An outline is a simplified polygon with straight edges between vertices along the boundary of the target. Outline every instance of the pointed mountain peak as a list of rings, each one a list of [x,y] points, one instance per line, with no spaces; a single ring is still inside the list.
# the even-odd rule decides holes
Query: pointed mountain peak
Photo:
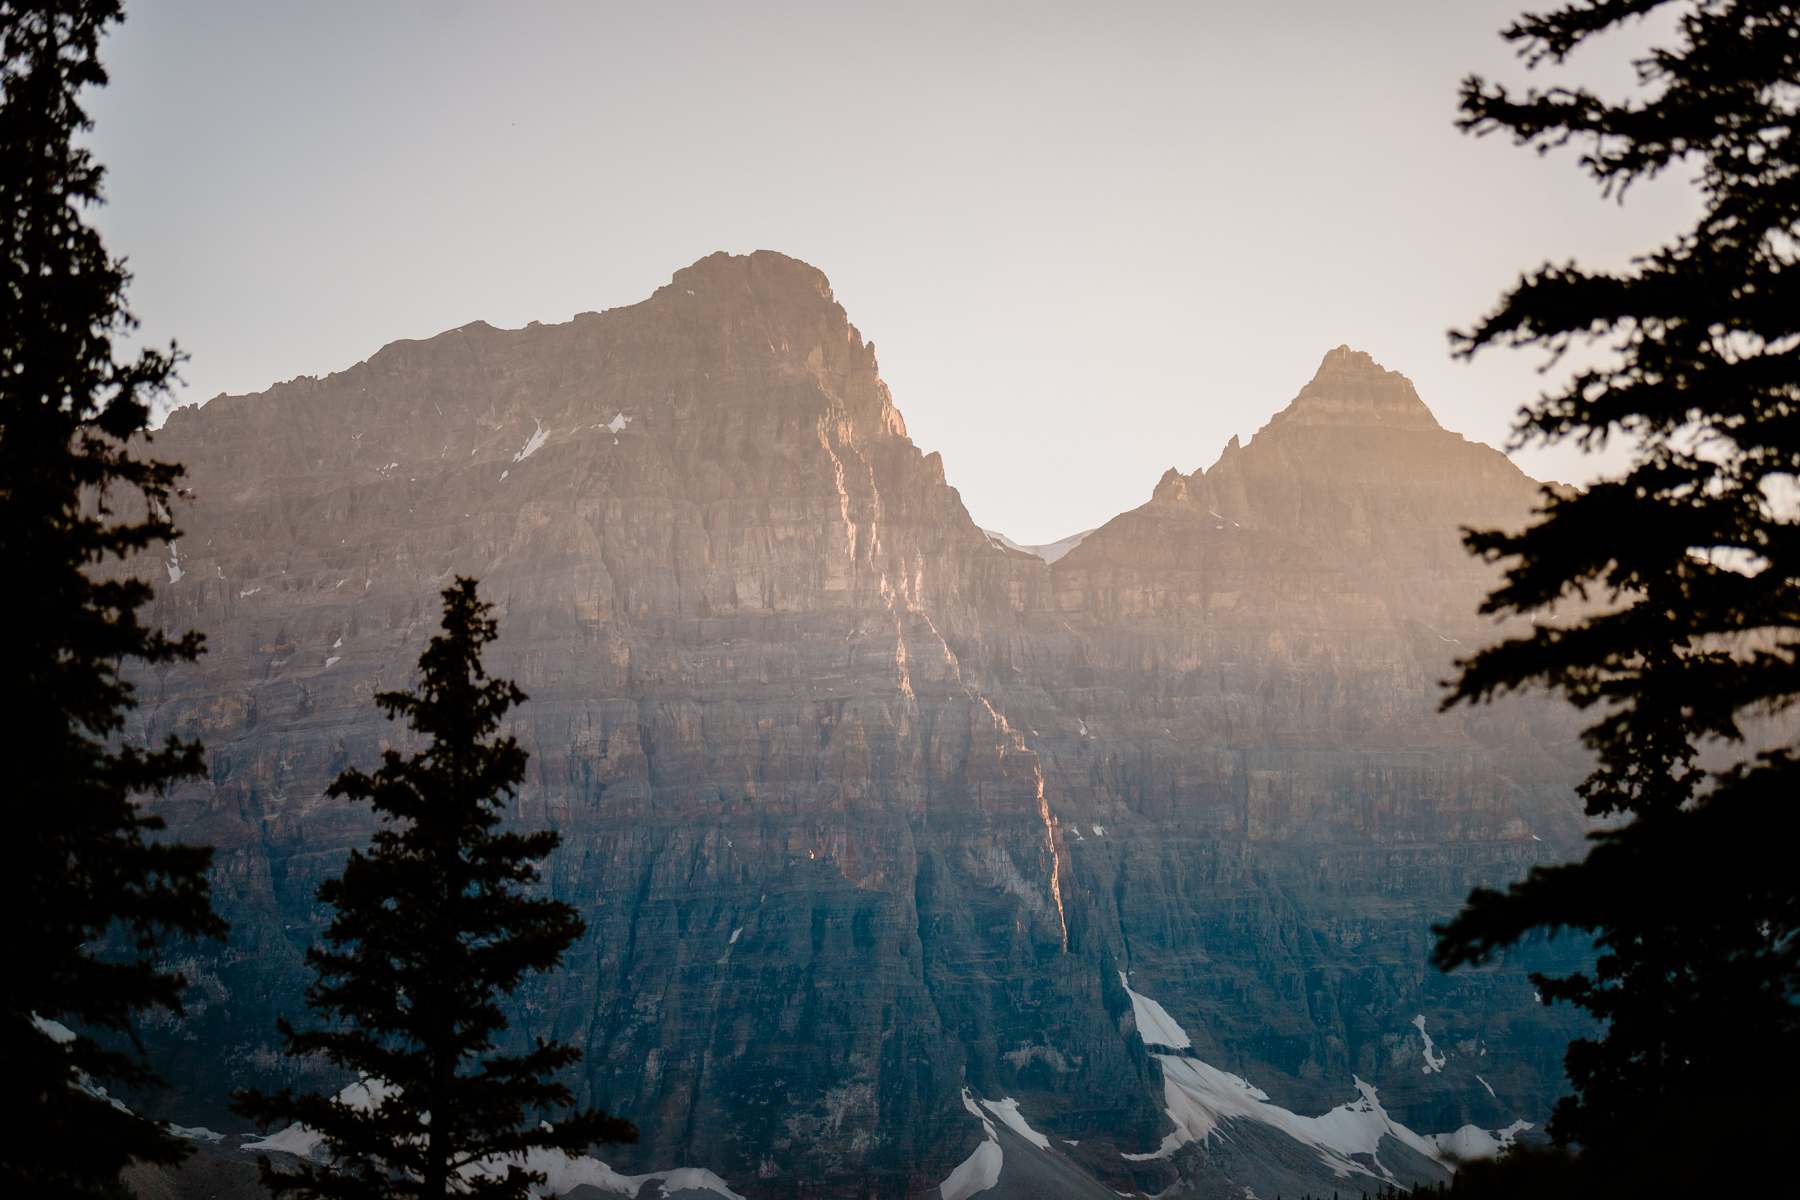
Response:
[[[1189,478],[1185,476],[1175,467],[1171,467],[1166,470],[1154,489],[1152,498],[1153,502],[1170,502],[1177,503],[1186,502],[1189,498]]]
[[[1406,376],[1383,367],[1368,354],[1342,344],[1326,353],[1313,377],[1293,401],[1270,424],[1345,425],[1411,429],[1436,429],[1441,428]]]

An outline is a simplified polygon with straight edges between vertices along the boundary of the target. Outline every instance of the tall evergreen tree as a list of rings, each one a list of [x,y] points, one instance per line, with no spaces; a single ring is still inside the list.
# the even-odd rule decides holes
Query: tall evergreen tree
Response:
[[[135,578],[96,579],[92,569],[175,538],[167,507],[181,469],[140,455],[154,400],[168,390],[176,359],[173,348],[120,359],[114,341],[135,325],[123,299],[129,276],[85,219],[101,199],[102,169],[75,139],[91,126],[79,94],[107,82],[96,53],[103,31],[122,18],[119,3],[99,0],[0,1],[0,240],[0,560],[8,579],[0,594],[0,682],[12,703],[0,730],[9,804],[0,849],[0,905],[9,929],[0,986],[0,1105],[9,1115],[0,1148],[0,1194],[38,1197],[120,1195],[119,1173],[130,1161],[178,1162],[186,1147],[158,1125],[113,1106],[101,1089],[152,1081],[142,1056],[96,1041],[91,1032],[128,1034],[136,1017],[155,1006],[179,1011],[183,979],[156,965],[157,947],[169,935],[220,935],[205,876],[211,850],[157,841],[161,822],[133,800],[202,771],[200,747],[172,739],[156,750],[122,736],[134,694],[125,667],[194,659],[199,635],[167,636],[139,620],[151,587]]]
[[[403,717],[428,744],[408,756],[390,748],[375,774],[347,770],[331,786],[330,795],[370,801],[382,820],[369,853],[353,852],[341,878],[323,883],[318,896],[338,913],[308,958],[318,975],[307,1002],[331,1023],[304,1033],[280,1024],[290,1054],[321,1056],[364,1080],[368,1102],[354,1105],[326,1095],[244,1093],[238,1109],[262,1123],[293,1121],[323,1134],[327,1162],[301,1162],[289,1171],[262,1160],[263,1182],[278,1196],[435,1198],[458,1192],[519,1198],[540,1177],[521,1162],[530,1149],[580,1151],[597,1142],[635,1142],[634,1127],[597,1109],[569,1113],[551,1127],[534,1114],[572,1104],[573,1095],[552,1075],[580,1058],[576,1048],[542,1041],[523,1055],[498,1054],[494,1039],[507,1025],[498,1000],[515,989],[526,972],[550,970],[585,927],[573,907],[523,891],[539,879],[536,867],[560,842],[556,832],[497,832],[502,802],[523,780],[526,754],[512,737],[494,737],[506,712],[526,697],[511,681],[486,676],[481,649],[496,638],[496,624],[473,579],[459,578],[444,594],[443,630],[423,653],[418,691],[380,693],[375,699],[391,719]]]
[[[1629,185],[1669,169],[1694,173],[1705,209],[1694,228],[1616,272],[1548,264],[1525,276],[1473,330],[1453,335],[1463,357],[1497,345],[1540,347],[1552,361],[1579,344],[1594,361],[1521,412],[1514,440],[1630,445],[1629,469],[1581,491],[1545,494],[1539,518],[1522,532],[1472,531],[1467,545],[1506,569],[1484,612],[1538,617],[1535,628],[1461,662],[1447,706],[1526,688],[1553,688],[1597,718],[1583,733],[1597,765],[1579,789],[1591,816],[1607,819],[1583,862],[1537,870],[1504,893],[1480,889],[1441,934],[1435,957],[1444,968],[1483,961],[1532,934],[1569,928],[1593,935],[1598,952],[1592,969],[1537,981],[1545,1000],[1573,1003],[1600,1020],[1600,1036],[1573,1043],[1565,1063],[1576,1093],[1557,1106],[1550,1132],[1593,1163],[1693,1150],[1731,1123],[1794,1113],[1800,1065],[1800,877],[1792,853],[1800,827],[1800,749],[1792,739],[1760,754],[1745,748],[1748,722],[1790,711],[1800,694],[1800,534],[1794,490],[1800,455],[1800,6],[1763,0],[1676,2],[1670,32],[1636,62],[1639,90],[1621,100],[1566,85],[1517,94],[1472,77],[1462,87],[1462,128],[1503,132],[1544,152],[1572,142],[1603,193],[1623,199]],[[1577,50],[1669,4],[1671,0],[1579,0],[1549,13],[1524,16],[1504,33],[1531,68],[1558,68]]]

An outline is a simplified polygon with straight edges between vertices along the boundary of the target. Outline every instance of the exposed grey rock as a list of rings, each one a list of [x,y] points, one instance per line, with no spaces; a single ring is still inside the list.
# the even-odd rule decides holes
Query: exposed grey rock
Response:
[[[156,562],[158,623],[206,631],[206,659],[148,677],[133,736],[198,735],[208,743],[210,779],[158,802],[178,836],[219,846],[215,882],[233,940],[192,952],[193,1011],[150,1035],[180,1116],[226,1129],[229,1090],[281,1078],[323,1083],[277,1056],[274,1017],[302,1012],[303,952],[327,919],[312,894],[371,829],[366,813],[322,796],[337,770],[371,763],[396,732],[373,709],[374,692],[406,683],[450,577],[473,573],[502,610],[502,638],[490,663],[530,693],[512,728],[533,756],[516,819],[562,830],[551,886],[587,914],[588,937],[515,1007],[514,1035],[567,1038],[585,1047],[582,1094],[638,1122],[643,1143],[602,1154],[622,1172],[705,1165],[746,1194],[919,1194],[934,1188],[983,1136],[960,1094],[1016,1097],[1036,1128],[1080,1145],[1054,1160],[1110,1187],[1212,1193],[1227,1178],[1212,1142],[1165,1163],[1128,1164],[1166,1133],[1160,1072],[1135,1032],[1120,969],[1194,1035],[1195,1052],[1307,1114],[1344,1102],[1354,1073],[1378,1086],[1388,1111],[1421,1133],[1544,1118],[1557,1089],[1568,1018],[1536,1006],[1520,965],[1442,978],[1428,966],[1429,931],[1469,890],[1571,852],[1581,828],[1568,786],[1582,771],[1566,714],[1542,704],[1438,714],[1438,681],[1493,629],[1473,615],[1490,575],[1457,546],[1457,526],[1524,520],[1536,487],[1497,452],[1441,429],[1404,379],[1340,348],[1287,409],[1205,472],[1167,474],[1148,503],[1093,532],[1054,564],[998,546],[971,522],[937,457],[913,446],[866,345],[813,267],[767,252],[702,259],[640,305],[509,332],[478,324],[385,349],[350,370],[174,413],[155,448],[191,467],[177,579]],[[1447,1059],[1425,1071],[1417,1014]]]

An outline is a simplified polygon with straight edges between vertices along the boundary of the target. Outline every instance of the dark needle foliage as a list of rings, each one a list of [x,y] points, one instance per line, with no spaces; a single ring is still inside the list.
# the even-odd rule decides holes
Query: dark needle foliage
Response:
[[[0,851],[0,898],[8,928],[0,1026],[0,1091],[8,1125],[0,1149],[0,1194],[39,1197],[123,1195],[118,1173],[131,1162],[174,1163],[186,1153],[186,1143],[101,1097],[98,1089],[154,1082],[140,1055],[124,1049],[136,1018],[152,1008],[181,1011],[182,977],[157,966],[157,950],[169,936],[223,935],[206,883],[210,849],[156,841],[162,823],[134,801],[202,771],[200,746],[175,740],[151,749],[125,737],[125,718],[135,704],[127,666],[192,660],[201,648],[198,634],[167,636],[139,620],[151,586],[114,569],[98,579],[96,569],[175,539],[168,508],[181,468],[140,456],[154,401],[170,389],[176,351],[145,350],[122,360],[114,343],[136,325],[123,300],[129,276],[85,219],[101,199],[102,169],[76,141],[91,126],[79,94],[107,82],[96,52],[104,31],[122,18],[119,3],[96,0],[30,3],[0,1],[0,236],[0,423],[0,678],[12,703],[0,731],[9,805]],[[78,1031],[69,1041],[49,1021]]]
[[[521,1198],[540,1177],[505,1158],[539,1148],[579,1153],[596,1142],[632,1142],[638,1134],[629,1123],[594,1109],[570,1113],[549,1127],[536,1114],[573,1104],[572,1093],[552,1076],[580,1059],[578,1049],[540,1040],[524,1055],[498,1054],[494,1041],[507,1025],[498,1001],[529,972],[551,970],[585,927],[570,905],[526,893],[539,877],[536,867],[560,842],[556,832],[496,832],[504,802],[523,780],[526,754],[512,737],[494,737],[507,711],[526,698],[511,681],[487,677],[481,655],[497,628],[472,579],[460,578],[444,594],[443,628],[422,654],[417,692],[383,692],[375,698],[390,718],[404,719],[428,744],[411,756],[389,749],[374,774],[348,770],[333,783],[330,795],[370,802],[383,821],[368,852],[353,852],[341,877],[321,885],[318,897],[338,912],[308,960],[318,974],[307,1001],[328,1023],[305,1032],[280,1024],[291,1055],[317,1055],[369,1082],[372,1103],[354,1107],[326,1094],[243,1093],[237,1107],[261,1123],[299,1122],[323,1135],[331,1162],[261,1163],[264,1182],[274,1194],[315,1197],[440,1197],[452,1192]]]
[[[1673,34],[1637,61],[1638,91],[1617,102],[1573,86],[1515,94],[1472,77],[1463,85],[1461,127],[1477,133],[1501,131],[1542,151],[1573,144],[1582,167],[1621,202],[1630,184],[1672,169],[1695,176],[1705,211],[1694,228],[1617,272],[1549,264],[1524,277],[1472,331],[1452,335],[1463,357],[1497,345],[1540,347],[1554,360],[1578,344],[1596,361],[1521,413],[1515,440],[1601,445],[1620,438],[1634,449],[1626,473],[1580,491],[1546,492],[1540,518],[1523,532],[1471,531],[1467,545],[1506,570],[1484,613],[1539,618],[1533,629],[1460,662],[1447,706],[1530,688],[1551,688],[1596,716],[1584,735],[1597,766],[1579,789],[1591,816],[1607,819],[1584,862],[1537,870],[1504,893],[1480,889],[1441,934],[1435,957],[1444,968],[1483,961],[1533,933],[1571,929],[1593,934],[1599,953],[1592,970],[1537,982],[1546,1002],[1572,1002],[1601,1020],[1602,1035],[1572,1044],[1565,1063],[1576,1092],[1557,1107],[1550,1129],[1557,1142],[1580,1144],[1591,1164],[1668,1149],[1654,1131],[1680,1127],[1679,1115],[1713,1117],[1793,1108],[1800,1062],[1799,868],[1800,762],[1793,739],[1758,754],[1744,748],[1758,718],[1780,718],[1800,696],[1800,524],[1795,520],[1800,451],[1800,176],[1800,6],[1753,0],[1673,3]],[[1559,67],[1576,50],[1669,4],[1669,0],[1587,0],[1521,20],[1504,33],[1531,67]]]

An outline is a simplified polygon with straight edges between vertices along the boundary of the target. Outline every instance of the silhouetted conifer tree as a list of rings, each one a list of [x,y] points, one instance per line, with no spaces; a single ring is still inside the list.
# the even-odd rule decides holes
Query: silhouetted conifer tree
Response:
[[[0,678],[9,702],[0,737],[9,803],[0,848],[0,904],[7,926],[0,1020],[0,1105],[7,1117],[0,1149],[0,1195],[37,1197],[120,1195],[119,1171],[131,1161],[172,1163],[184,1156],[187,1144],[103,1098],[102,1088],[153,1082],[142,1056],[98,1043],[89,1033],[128,1034],[137,1015],[156,1007],[179,1011],[183,979],[157,965],[156,950],[168,935],[222,935],[205,878],[211,850],[154,841],[163,824],[133,801],[203,769],[199,745],[172,739],[156,750],[124,738],[124,718],[134,703],[125,665],[192,660],[202,645],[196,633],[170,637],[138,620],[152,588],[134,579],[95,580],[90,569],[175,538],[167,507],[181,468],[139,456],[153,401],[170,387],[176,351],[145,350],[121,362],[113,342],[136,324],[123,301],[129,276],[85,219],[101,199],[102,169],[75,139],[90,126],[79,93],[107,82],[96,53],[101,35],[121,17],[119,3],[0,1],[0,273],[0,649]]]
[[[1504,33],[1531,67],[1559,66],[1577,49],[1660,8],[1679,20],[1636,65],[1641,92],[1619,101],[1573,86],[1517,94],[1472,77],[1462,87],[1462,128],[1503,132],[1542,151],[1570,143],[1608,196],[1667,169],[1696,175],[1705,210],[1694,228],[1617,272],[1549,264],[1524,277],[1472,331],[1453,335],[1463,357],[1495,345],[1540,347],[1554,358],[1576,343],[1594,346],[1596,362],[1521,412],[1515,439],[1597,446],[1619,437],[1634,449],[1624,475],[1575,492],[1546,493],[1541,516],[1524,532],[1470,532],[1471,550],[1507,568],[1484,613],[1545,616],[1529,635],[1505,641],[1464,661],[1446,704],[1474,702],[1508,691],[1546,686],[1598,716],[1583,734],[1598,764],[1579,789],[1592,816],[1611,819],[1581,863],[1537,870],[1504,893],[1480,889],[1441,934],[1435,957],[1443,968],[1483,961],[1537,930],[1592,932],[1600,952],[1592,970],[1536,981],[1547,1002],[1572,1002],[1603,1022],[1600,1037],[1574,1042],[1565,1060],[1576,1094],[1559,1104],[1550,1128],[1557,1142],[1581,1144],[1590,1164],[1658,1154],[1711,1155],[1734,1123],[1760,1124],[1776,1109],[1792,1114],[1800,1060],[1799,921],[1800,762],[1794,743],[1718,765],[1701,751],[1743,743],[1747,719],[1788,710],[1800,696],[1800,529],[1794,504],[1800,436],[1800,8],[1758,0],[1665,4],[1665,0],[1584,0],[1542,15],[1526,15]]]
[[[440,1197],[454,1192],[517,1198],[542,1177],[524,1166],[522,1156],[533,1148],[578,1152],[597,1142],[635,1142],[635,1128],[598,1110],[574,1111],[550,1127],[535,1115],[573,1103],[572,1093],[551,1077],[580,1058],[574,1047],[543,1042],[521,1056],[496,1053],[495,1038],[507,1024],[497,1000],[517,987],[525,972],[551,970],[585,926],[570,905],[525,893],[539,878],[535,864],[557,847],[559,834],[496,832],[502,804],[523,779],[526,754],[512,737],[494,737],[506,712],[525,697],[511,681],[487,677],[481,656],[497,628],[472,579],[460,578],[444,594],[443,630],[422,654],[418,691],[380,693],[375,699],[391,718],[404,718],[428,743],[411,756],[389,749],[375,774],[347,770],[331,786],[330,795],[370,801],[383,821],[368,853],[353,852],[342,876],[321,886],[318,897],[338,912],[308,960],[318,973],[307,1003],[331,1023],[302,1033],[280,1023],[290,1054],[320,1055],[364,1080],[366,1103],[352,1104],[324,1095],[242,1093],[238,1109],[262,1123],[294,1121],[323,1134],[328,1160],[281,1169],[262,1159],[263,1182],[276,1194],[328,1197]]]

